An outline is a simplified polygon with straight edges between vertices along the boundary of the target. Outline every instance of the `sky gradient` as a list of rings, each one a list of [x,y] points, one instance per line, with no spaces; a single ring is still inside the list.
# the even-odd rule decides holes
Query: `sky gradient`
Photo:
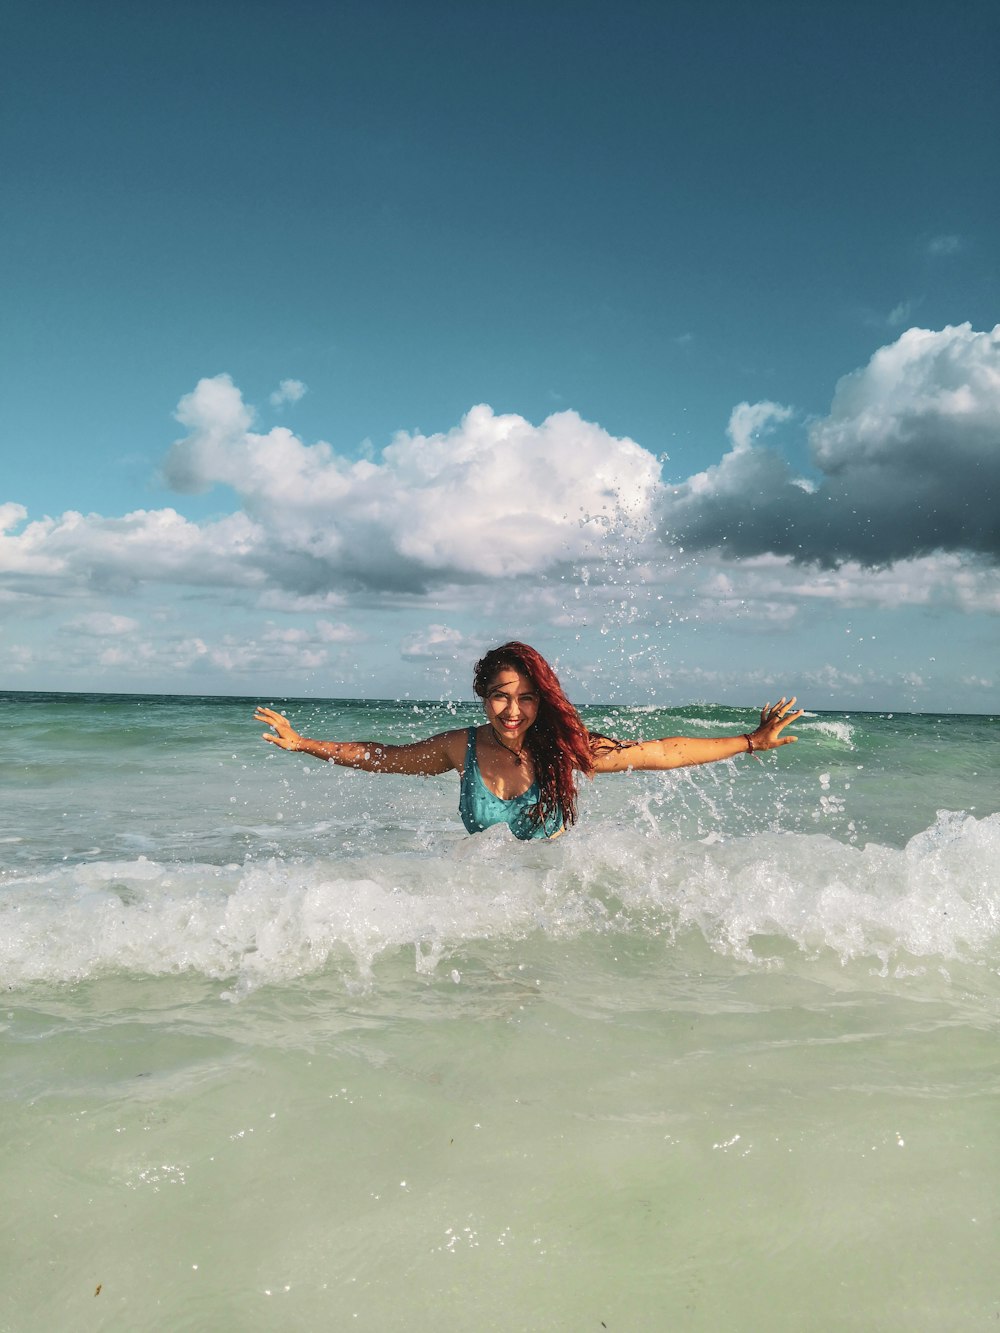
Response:
[[[0,688],[468,698],[471,660],[493,642],[525,637],[553,659],[578,700],[760,703],[785,689],[811,707],[1000,711],[1000,228],[994,125],[1000,122],[1000,13],[996,5],[635,3],[186,3],[15,3],[6,8],[2,83],[3,483],[0,495]]]

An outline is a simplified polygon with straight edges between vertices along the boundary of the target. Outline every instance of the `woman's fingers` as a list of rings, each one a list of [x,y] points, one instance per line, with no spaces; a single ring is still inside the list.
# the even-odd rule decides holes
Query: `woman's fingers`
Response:
[[[791,712],[796,702],[795,695],[789,699],[784,696],[772,707],[769,703],[765,705],[761,712],[762,725],[775,724],[779,723],[783,724],[791,719]],[[794,716],[801,716],[801,711]]]
[[[274,729],[274,733],[268,732],[261,734],[264,740],[286,748],[288,743],[289,737],[295,734],[291,725],[283,715],[274,710],[259,705],[254,714],[255,720],[266,724]]]
[[[800,709],[795,711],[796,697],[787,698],[783,696],[773,707],[768,702],[761,711],[761,722],[759,731],[755,735],[759,748],[767,749],[794,742],[797,738],[792,736],[781,736],[780,734],[786,726],[802,717],[804,710]]]
[[[255,719],[273,727],[278,731],[283,726],[289,726],[287,719],[281,714],[273,710],[262,707],[258,707],[254,714]]]
[[[804,710],[800,709],[794,712],[787,711],[780,719],[775,730],[775,745],[781,745],[797,742],[797,737],[789,735],[783,736],[778,736],[777,732],[786,726],[793,723],[803,716]],[[789,710],[795,702],[794,697],[788,704]]]

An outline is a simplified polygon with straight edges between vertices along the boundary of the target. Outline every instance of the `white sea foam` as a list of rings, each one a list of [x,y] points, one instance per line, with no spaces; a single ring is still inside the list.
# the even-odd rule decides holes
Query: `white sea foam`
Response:
[[[813,958],[830,950],[842,960],[871,959],[884,971],[912,960],[992,960],[1000,951],[1000,913],[993,887],[1000,844],[1000,814],[981,819],[942,811],[934,825],[899,849],[874,844],[855,848],[821,834],[779,833],[679,842],[616,828],[584,828],[553,844],[518,844],[502,829],[420,854],[381,854],[341,860],[259,861],[221,867],[136,860],[74,865],[6,883],[0,898],[0,975],[7,986],[74,981],[110,972],[162,975],[188,971],[235,984],[237,992],[337,967],[348,982],[371,980],[379,956],[410,952],[418,973],[433,973],[443,961],[471,945],[507,945],[537,933],[552,939],[655,933],[677,939],[695,931],[720,955],[771,965],[788,950]]]
[[[854,730],[851,724],[842,720],[823,719],[814,721],[804,719],[795,724],[795,730],[797,734],[803,735],[807,733],[820,735],[831,739],[849,749],[855,749]]]
[[[691,717],[685,717],[678,720],[678,728],[681,733],[689,729],[710,730],[714,732],[720,732],[732,733],[734,723],[719,719]]]

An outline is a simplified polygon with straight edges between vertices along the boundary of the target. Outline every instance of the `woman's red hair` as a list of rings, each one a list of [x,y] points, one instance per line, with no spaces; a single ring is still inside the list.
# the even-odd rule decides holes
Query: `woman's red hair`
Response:
[[[525,744],[531,755],[541,796],[532,817],[537,825],[558,812],[567,828],[576,821],[577,771],[592,776],[594,768],[590,737],[576,710],[567,698],[553,669],[537,650],[521,642],[511,641],[486,653],[475,665],[473,687],[479,697],[486,698],[491,683],[502,669],[511,668],[530,678],[539,694],[538,714],[526,737]]]

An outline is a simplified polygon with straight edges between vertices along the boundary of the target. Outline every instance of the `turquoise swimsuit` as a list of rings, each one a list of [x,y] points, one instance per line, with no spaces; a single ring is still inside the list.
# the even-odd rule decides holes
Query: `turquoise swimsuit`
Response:
[[[534,824],[529,815],[541,795],[536,781],[526,792],[508,801],[496,796],[486,785],[479,770],[476,752],[476,727],[470,727],[460,792],[459,810],[464,824],[469,833],[475,833],[497,824],[507,824],[518,839],[525,840],[552,837],[564,828],[561,814],[550,815],[543,824]]]

